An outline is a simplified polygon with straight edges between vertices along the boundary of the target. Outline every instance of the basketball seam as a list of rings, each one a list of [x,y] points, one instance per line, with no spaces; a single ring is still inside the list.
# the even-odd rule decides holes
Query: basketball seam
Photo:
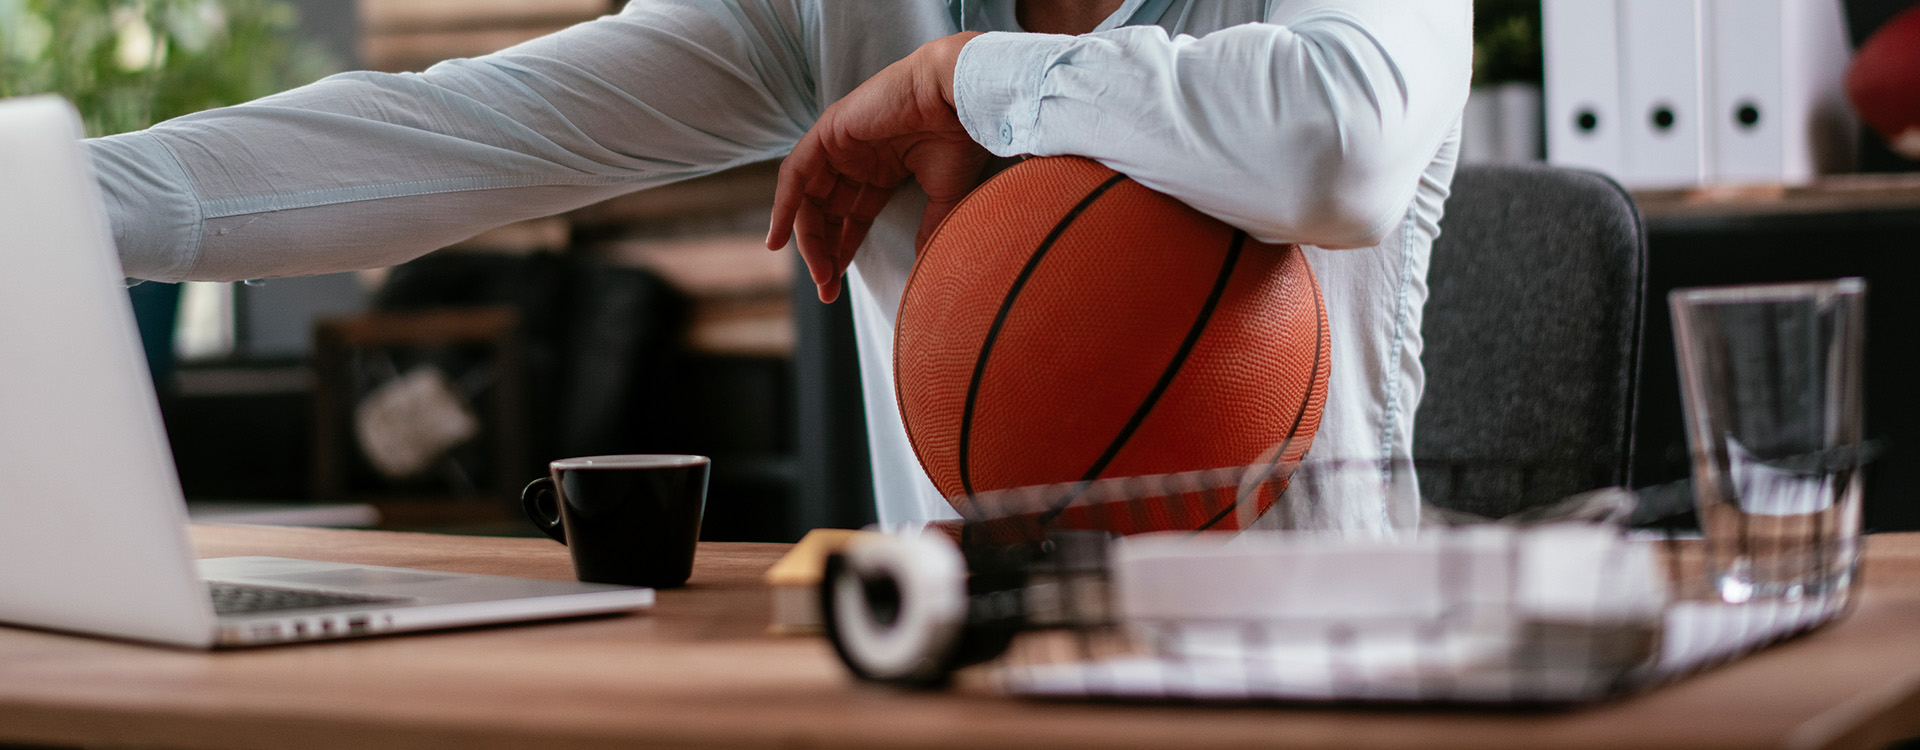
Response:
[[[1213,286],[1180,345],[1154,385],[1145,396],[1133,415],[1117,434],[1103,453],[1083,475],[1081,483],[1095,480],[1116,457],[1147,417],[1178,374],[1202,335],[1230,282],[1248,236],[1243,231],[1235,230],[1228,251]],[[1066,497],[1038,520],[1043,524],[1050,523],[1081,494],[1077,492]]]
[[[940,236],[947,226],[971,204],[979,200],[988,188],[1002,181],[1014,179],[1009,175],[1015,170],[1007,169],[993,175],[963,198],[960,204],[939,222],[931,234],[925,251],[931,253],[934,247],[932,239]],[[900,349],[901,330],[897,325],[894,337],[894,356],[891,369],[895,390],[895,406],[901,418],[903,431],[917,454],[919,449],[903,395],[898,385],[901,381],[900,358],[897,353]],[[901,298],[900,306],[896,313],[896,321],[903,319],[907,303],[914,298],[909,292],[913,289],[923,264],[916,261],[909,274],[909,279]]]
[[[1046,254],[1078,217],[1111,188],[1127,178],[1124,174],[1116,174],[1094,188],[1060,219],[1028,259],[1005,296],[987,332],[970,379],[962,414],[957,459],[959,476],[963,493],[973,495],[969,466],[970,454],[971,423],[986,366],[999,332],[1004,325],[1019,294]]]
[[[1295,437],[1305,413],[1312,400],[1315,387],[1321,376],[1321,356],[1325,342],[1326,325],[1324,305],[1320,290],[1316,281],[1311,284],[1316,312],[1316,344],[1314,356],[1315,365],[1292,424],[1287,434],[1266,470],[1267,476],[1255,483],[1256,488],[1267,481],[1284,457]],[[1247,495],[1237,495],[1229,504],[1207,522],[1198,527],[1196,531],[1206,530],[1217,524],[1246,500]],[[1301,253],[1301,262],[1306,263],[1305,254]],[[1296,246],[1295,251],[1300,252]]]

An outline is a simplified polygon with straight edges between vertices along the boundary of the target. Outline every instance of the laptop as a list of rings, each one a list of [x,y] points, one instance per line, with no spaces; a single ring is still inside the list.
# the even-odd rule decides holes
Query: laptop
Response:
[[[70,104],[53,96],[0,101],[0,623],[199,648],[243,646],[634,611],[652,606],[652,589],[256,557],[195,560],[186,530],[185,506],[95,179],[82,149],[80,120]]]

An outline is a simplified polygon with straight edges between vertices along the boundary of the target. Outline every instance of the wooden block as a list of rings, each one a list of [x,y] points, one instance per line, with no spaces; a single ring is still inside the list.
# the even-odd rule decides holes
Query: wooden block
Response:
[[[772,617],[768,632],[775,635],[809,635],[819,633],[823,624],[817,598],[817,590],[822,580],[827,557],[863,536],[873,536],[873,532],[823,528],[810,531],[789,551],[765,573],[765,580],[772,592]]]

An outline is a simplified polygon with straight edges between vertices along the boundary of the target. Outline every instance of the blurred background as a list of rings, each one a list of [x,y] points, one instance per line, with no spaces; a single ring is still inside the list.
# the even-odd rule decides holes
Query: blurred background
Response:
[[[818,482],[802,483],[797,368],[792,256],[761,250],[776,165],[768,163],[499,229],[394,268],[248,284],[141,284],[131,289],[185,491],[197,518],[358,525],[480,533],[531,533],[518,511],[518,490],[556,457],[633,452],[702,453],[716,458],[705,535],[717,539],[792,539],[807,527],[866,523],[872,514],[861,442],[808,459]],[[76,101],[92,136],[126,132],[184,113],[253,99],[346,69],[418,71],[442,59],[480,55],[613,11],[606,0],[0,0],[0,96],[55,91]],[[839,455],[860,457],[850,490],[839,490],[824,462]],[[806,314],[845,324],[845,309],[809,305]],[[818,488],[806,514],[798,512],[802,484]]]
[[[518,512],[517,492],[553,458],[611,453],[700,453],[714,457],[706,539],[792,541],[809,528],[870,523],[873,504],[846,303],[818,305],[791,255],[760,250],[777,165],[769,162],[623,197],[569,213],[510,225],[394,268],[251,284],[142,284],[131,289],[185,490],[198,519],[274,521],[493,534],[533,534]],[[93,136],[122,132],[187,112],[244,101],[345,69],[417,71],[443,59],[482,54],[616,10],[614,0],[0,0],[0,97],[53,90],[77,102]],[[1892,249],[1920,222],[1920,189],[1863,235],[1842,237],[1853,254],[1810,259],[1791,244],[1754,248],[1753,237],[1778,237],[1772,223],[1703,220],[1671,193],[1644,193],[1652,267],[1635,483],[1682,479],[1686,472],[1662,297],[1676,284],[1840,275],[1894,276]],[[1468,162],[1543,161],[1541,17],[1539,0],[1477,0],[1475,90],[1466,115],[1463,159]],[[1854,44],[1912,0],[1847,2]],[[1863,168],[1896,174],[1920,168],[1863,137]],[[1920,527],[1920,510],[1869,505],[1869,522],[1883,528]],[[1854,224],[1844,215],[1797,230],[1829,236]],[[1870,363],[1869,385],[1894,376],[1905,360]],[[1915,312],[1874,310],[1875,326],[1902,326]],[[1877,495],[1905,494],[1920,483],[1897,475]]]

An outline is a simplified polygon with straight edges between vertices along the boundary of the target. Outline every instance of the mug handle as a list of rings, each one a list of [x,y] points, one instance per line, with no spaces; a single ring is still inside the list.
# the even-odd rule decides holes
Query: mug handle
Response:
[[[566,544],[566,535],[559,516],[557,504],[558,494],[552,479],[548,477],[541,477],[529,483],[522,492],[523,508],[527,516],[536,528],[560,543]]]

